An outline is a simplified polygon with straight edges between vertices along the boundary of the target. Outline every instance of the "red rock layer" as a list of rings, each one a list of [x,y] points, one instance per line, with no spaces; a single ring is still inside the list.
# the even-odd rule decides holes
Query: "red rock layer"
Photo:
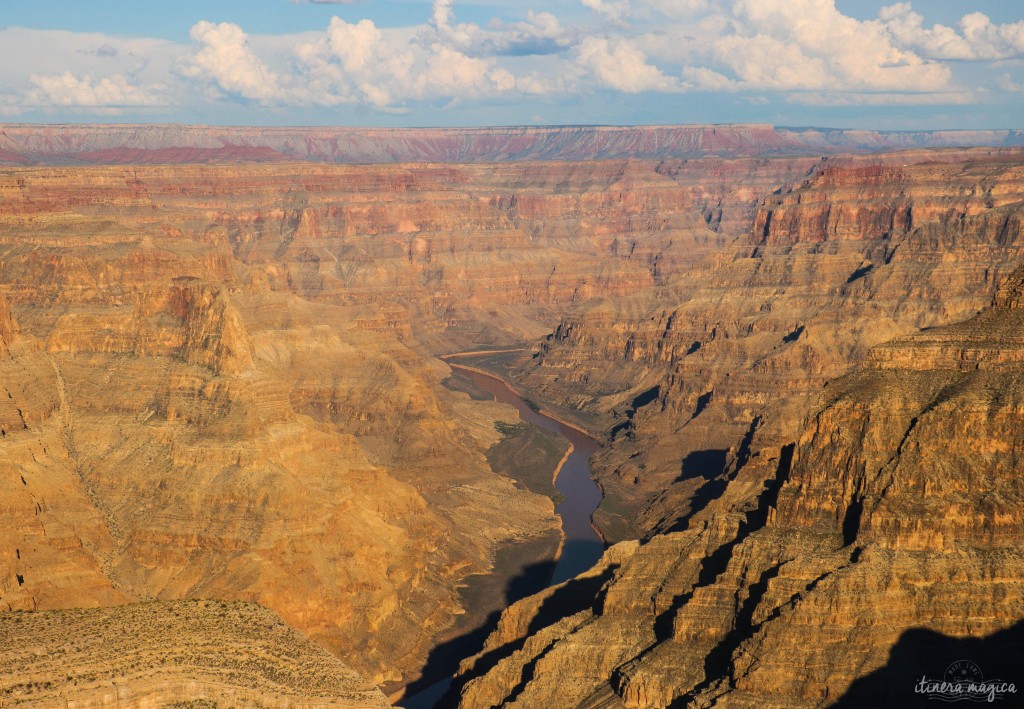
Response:
[[[971,319],[903,337],[873,348],[862,367],[828,384],[821,404],[788,445],[751,454],[717,498],[692,516],[685,530],[613,546],[593,571],[509,608],[482,654],[464,663],[463,706],[738,707],[903,706],[925,699],[913,690],[921,677],[939,677],[951,663],[969,656],[991,678],[1016,678],[1024,658],[1024,525],[1019,514],[1024,488],[1019,472],[1024,441],[1022,269],[1006,276],[990,306]],[[979,224],[1015,224],[1020,205],[1017,201],[933,226],[916,226],[919,236],[948,237],[987,233]],[[1011,188],[1005,177],[1016,169],[1004,165],[991,184],[994,192]],[[962,166],[964,173],[989,174],[990,167]],[[960,208],[953,197],[941,215]]]
[[[47,125],[7,124],[0,128],[0,163],[72,164],[129,164],[277,161],[283,159],[344,163],[441,162],[448,163],[551,160],[593,160],[626,158],[673,159],[709,156],[754,156],[776,154],[821,154],[920,147],[1020,145],[1021,131],[944,131],[891,133],[864,131],[778,128],[768,125],[703,125],[626,127],[600,126],[404,129],[229,127],[171,125]]]
[[[775,450],[795,436],[803,416],[824,384],[864,358],[869,348],[895,336],[969,316],[985,305],[1001,276],[1024,258],[1024,240],[1017,206],[1024,195],[1019,153],[939,152],[822,161],[802,183],[763,200],[745,237],[670,277],[664,285],[632,297],[609,300],[564,319],[532,358],[524,359],[517,378],[537,398],[590,412],[613,438],[596,463],[607,498],[597,519],[611,539],[671,528],[716,495],[737,466],[761,449]]]

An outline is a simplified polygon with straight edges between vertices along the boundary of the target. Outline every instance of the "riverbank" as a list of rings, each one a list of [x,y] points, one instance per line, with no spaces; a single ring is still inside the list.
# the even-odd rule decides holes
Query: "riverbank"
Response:
[[[516,407],[521,423],[497,425],[504,439],[487,451],[488,460],[495,472],[506,475],[530,490],[551,497],[560,520],[563,534],[506,545],[498,550],[491,573],[468,578],[459,595],[467,612],[430,654],[421,679],[410,684],[400,703],[409,709],[428,709],[445,705],[444,695],[460,659],[474,655],[494,628],[502,610],[518,600],[573,577],[595,564],[606,546],[590,520],[601,499],[601,491],[590,477],[589,458],[601,445],[586,429],[534,408],[505,381],[493,373],[476,367],[449,362],[453,375],[446,385],[475,399],[492,399]]]
[[[586,428],[578,422],[569,420],[565,417],[539,404],[531,399],[509,382],[494,371],[477,366],[462,364],[449,364],[452,369],[460,369],[486,376],[494,379],[506,387],[527,405],[530,409],[543,416],[575,430],[597,443],[602,445],[602,440],[598,434]],[[446,355],[440,358],[446,360],[456,357],[455,355]],[[488,352],[477,353],[475,352],[471,355],[492,354]],[[471,354],[466,352],[467,357]]]
[[[588,568],[597,561],[604,548],[604,541],[593,522],[592,516],[602,500],[602,491],[591,477],[589,463],[590,456],[600,449],[600,442],[584,429],[542,411],[522,396],[507,382],[490,372],[477,367],[449,362],[452,372],[470,378],[475,388],[489,391],[497,401],[514,406],[518,411],[522,421],[548,429],[562,435],[574,448],[562,464],[553,483],[563,498],[555,508],[555,513],[561,518],[565,541],[556,562],[552,583],[561,582]]]

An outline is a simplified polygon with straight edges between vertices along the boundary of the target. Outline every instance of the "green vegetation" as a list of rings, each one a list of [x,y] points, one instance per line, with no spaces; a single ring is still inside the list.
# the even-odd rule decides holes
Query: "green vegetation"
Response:
[[[521,421],[513,424],[505,423],[507,422],[495,421],[495,429],[506,438],[514,438],[526,432],[530,424]]]

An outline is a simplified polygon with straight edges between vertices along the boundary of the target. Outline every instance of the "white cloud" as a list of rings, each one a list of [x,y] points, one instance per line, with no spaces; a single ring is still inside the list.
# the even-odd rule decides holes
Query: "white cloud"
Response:
[[[674,91],[679,88],[678,83],[664,74],[655,66],[648,63],[643,52],[629,41],[619,38],[611,39],[586,37],[577,48],[577,63],[591,73],[603,86],[627,93],[635,93],[647,91]]]
[[[665,17],[676,19],[688,19],[710,8],[709,0],[635,0],[634,14],[649,14],[653,11]]]
[[[582,4],[600,15],[612,20],[621,20],[630,14],[631,7],[629,0],[580,0]]]
[[[219,108],[237,114],[267,106],[283,117],[282,109],[295,108],[295,116],[331,116],[315,107],[355,106],[395,112],[486,102],[551,104],[593,95],[595,90],[624,93],[697,91],[741,94],[728,102],[737,106],[751,94],[803,105],[958,104],[969,100],[996,101],[996,91],[1017,95],[1021,80],[1009,59],[1024,58],[1024,23],[997,24],[981,13],[968,13],[953,27],[930,25],[906,0],[882,9],[875,20],[859,20],[843,13],[833,0],[581,0],[574,15],[560,13],[566,6],[552,3],[542,12],[539,0],[524,3],[518,16],[480,24],[458,21],[458,4],[451,0],[433,0],[427,16],[404,26],[380,26],[371,19],[349,22],[335,16],[327,27],[296,34],[247,34],[239,24],[200,21],[191,28],[191,44],[90,33],[0,27],[0,52],[19,61],[0,62],[0,115],[35,107],[75,106],[97,112],[122,106],[182,105],[210,115]],[[324,0],[291,0],[297,2],[332,4]],[[521,108],[527,118],[539,107]],[[374,3],[362,3],[372,18]]]
[[[238,25],[226,22],[215,24],[204,20],[194,24],[189,35],[197,43],[197,49],[181,71],[188,77],[210,81],[227,93],[264,103],[274,103],[283,98],[281,80],[278,74],[270,70],[262,60],[252,51],[245,33]]]
[[[1002,91],[1012,93],[1024,91],[1024,87],[1015,81],[1009,73],[1004,73],[996,79],[996,86]]]
[[[302,72],[300,79],[305,85],[310,100],[329,105],[336,103],[364,103],[380,108],[399,106],[408,101],[452,100],[500,95],[516,90],[517,79],[511,72],[499,66],[494,59],[470,56],[440,40],[437,35],[426,30],[416,33],[379,29],[370,19],[351,24],[335,16],[324,35],[310,42],[300,43],[295,50]],[[434,16],[445,14],[443,5]]]
[[[33,87],[26,95],[28,102],[37,106],[96,107],[136,107],[166,105],[168,101],[160,96],[158,88],[133,85],[126,77],[118,74],[97,79],[87,75],[80,77],[76,76],[69,71],[54,75],[30,75],[29,82]]]
[[[562,27],[557,17],[550,13],[528,11],[526,21],[508,23],[493,21],[489,30],[472,23],[451,24],[454,16],[452,0],[434,0],[430,25],[436,34],[437,39],[458,50],[474,56],[549,54],[562,51],[572,44],[572,38]]]
[[[738,91],[741,87],[740,83],[706,67],[684,67],[682,73],[684,81],[683,88],[687,90],[692,90],[716,92],[721,91]]]
[[[988,16],[978,12],[967,14],[959,20],[960,32],[948,26],[937,24],[925,29],[923,16],[913,11],[911,3],[902,2],[883,8],[879,14],[881,19],[892,36],[901,46],[915,50],[932,59],[975,61],[1005,59],[1024,56],[1024,21],[1008,24],[994,24]]]
[[[950,68],[897,46],[882,21],[860,21],[839,11],[832,0],[733,0],[729,22],[718,24],[718,34],[692,38],[689,50],[694,57],[704,56],[706,61],[692,60],[682,73],[686,87],[707,90],[772,90],[782,92],[824,91],[830,96],[846,92],[861,93],[896,92],[949,95],[955,92]],[[716,24],[705,22],[705,30],[713,30]]]

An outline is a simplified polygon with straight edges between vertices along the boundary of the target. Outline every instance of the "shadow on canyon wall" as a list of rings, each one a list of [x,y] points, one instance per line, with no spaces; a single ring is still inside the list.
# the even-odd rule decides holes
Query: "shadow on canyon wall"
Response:
[[[480,652],[486,639],[496,628],[501,611],[517,601],[540,592],[549,586],[556,561],[549,560],[527,566],[506,583],[502,608],[491,612],[481,624],[465,633],[434,648],[429,655],[421,677],[408,686],[405,698],[398,703],[409,709],[445,708],[457,705],[462,683],[452,683],[442,693],[439,683],[447,683],[458,669],[459,662]],[[610,569],[598,577],[571,580],[543,603],[537,614],[531,621],[527,634],[531,634],[560,618],[579,612],[591,603],[614,569]],[[477,662],[478,675],[490,669],[521,646],[523,641],[517,641],[490,651]],[[592,546],[603,546],[598,542],[568,540],[562,551],[563,555],[593,554]]]
[[[435,648],[430,653],[421,678],[408,686],[406,697],[398,703],[409,709],[445,708],[457,706],[463,682],[451,682],[438,700],[428,696],[442,694],[438,686],[442,681],[446,684],[458,669],[459,662],[480,652],[486,639],[496,629],[501,610],[496,610],[488,615],[482,625]],[[615,568],[610,568],[598,576],[570,580],[542,603],[537,613],[531,620],[526,637],[563,617],[574,614],[592,605],[602,586],[610,579]],[[505,600],[502,610],[515,602],[546,589],[550,583],[555,566],[555,561],[545,561],[527,567],[508,581],[504,591]],[[474,675],[485,673],[522,646],[524,638],[491,650],[478,659]],[[564,545],[562,555],[593,554],[592,545],[603,546],[598,542],[571,540]]]
[[[931,698],[920,690],[921,679],[942,681],[948,679],[970,678],[977,668],[984,681],[998,680],[1015,685],[1016,693],[1003,692],[993,703],[1009,707],[1024,706],[1024,620],[1004,630],[982,638],[954,638],[926,629],[912,629],[905,632],[891,651],[886,665],[854,681],[845,695],[831,705],[832,709],[932,707],[947,705],[952,699]],[[970,706],[977,702],[988,703],[983,699],[971,700],[963,698],[964,705]]]

